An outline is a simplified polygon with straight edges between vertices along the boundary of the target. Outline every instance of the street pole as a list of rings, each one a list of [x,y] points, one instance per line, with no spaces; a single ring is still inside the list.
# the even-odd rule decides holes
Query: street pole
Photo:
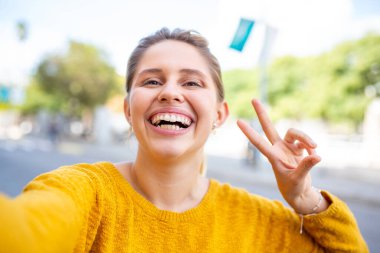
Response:
[[[263,45],[260,54],[258,62],[259,70],[259,86],[260,98],[261,102],[267,106],[269,104],[268,101],[268,81],[267,68],[275,38],[277,34],[277,30],[266,23],[262,22],[264,25],[264,34]]]

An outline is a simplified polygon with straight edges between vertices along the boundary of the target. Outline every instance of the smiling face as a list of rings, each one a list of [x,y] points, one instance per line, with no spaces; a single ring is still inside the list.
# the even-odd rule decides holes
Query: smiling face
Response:
[[[208,63],[195,47],[187,43],[173,40],[165,40],[155,44],[147,49],[138,63],[130,92],[125,104],[125,115],[133,127],[136,136],[139,142],[139,152],[159,158],[177,158],[188,155],[203,153],[203,147],[213,127],[214,122],[217,126],[222,124],[228,115],[228,110],[225,102],[219,102],[217,96],[217,89],[210,72]]]

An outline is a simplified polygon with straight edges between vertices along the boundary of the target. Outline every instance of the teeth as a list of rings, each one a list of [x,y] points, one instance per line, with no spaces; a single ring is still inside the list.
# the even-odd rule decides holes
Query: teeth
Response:
[[[175,122],[180,122],[185,125],[188,126],[191,124],[191,120],[190,119],[186,117],[181,115],[171,114],[165,113],[167,114],[159,114],[154,116],[151,120],[152,124],[157,125],[160,121]],[[175,130],[174,128],[173,130]]]
[[[166,125],[158,125],[158,127],[162,129],[173,130],[177,130],[184,129],[176,125],[170,125],[164,124]]]
[[[163,120],[167,121],[171,121],[171,116],[169,114],[165,114]]]

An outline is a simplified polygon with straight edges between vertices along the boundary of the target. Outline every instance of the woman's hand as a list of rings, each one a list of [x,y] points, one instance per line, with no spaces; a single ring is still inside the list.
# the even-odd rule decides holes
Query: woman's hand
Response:
[[[324,210],[328,207],[327,201],[321,197],[320,193],[313,189],[311,183],[311,177],[309,171],[322,159],[314,152],[317,146],[311,138],[301,131],[294,129],[289,129],[283,139],[279,135],[274,127],[263,106],[259,101],[254,99],[252,104],[256,112],[262,128],[270,143],[261,136],[244,121],[238,120],[237,124],[253,145],[262,153],[267,157],[272,166],[277,182],[280,191],[285,200],[289,203],[296,212],[302,214],[318,213]],[[307,155],[303,155],[306,149]]]

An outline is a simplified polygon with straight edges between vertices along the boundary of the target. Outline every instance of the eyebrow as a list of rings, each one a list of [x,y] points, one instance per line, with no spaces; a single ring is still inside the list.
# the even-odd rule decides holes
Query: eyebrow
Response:
[[[183,73],[191,75],[197,75],[201,77],[202,78],[206,79],[206,75],[200,71],[195,69],[182,69],[181,68],[180,73]]]
[[[206,75],[200,71],[195,69],[180,69],[180,71],[178,72],[191,75],[197,75],[201,77],[202,78],[206,78]],[[137,76],[139,76],[145,74],[159,74],[163,73],[163,70],[158,68],[148,68],[150,69],[145,69],[138,73]]]
[[[137,76],[142,75],[147,73],[147,74],[151,73],[155,74],[154,73],[158,74],[156,73],[160,73],[164,72],[160,69],[156,68],[152,68],[148,69],[145,69],[138,73]]]

